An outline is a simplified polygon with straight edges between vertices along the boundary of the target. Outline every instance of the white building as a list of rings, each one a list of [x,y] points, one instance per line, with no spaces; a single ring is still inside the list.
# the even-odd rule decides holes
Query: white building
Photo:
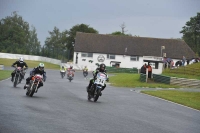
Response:
[[[173,39],[164,39],[152,38],[138,37],[126,36],[106,35],[89,33],[85,33],[77,32],[74,50],[74,56],[73,63],[77,65],[79,68],[83,68],[84,66],[88,66],[89,70],[94,70],[96,67],[96,63],[100,64],[103,63],[107,66],[114,66],[124,68],[136,68],[140,69],[143,64],[144,64],[144,60],[149,60],[156,61],[157,63],[162,61],[161,55],[165,55],[170,58],[174,59],[174,62],[182,59],[182,56],[189,58],[195,57],[195,54],[185,42],[181,40]],[[152,61],[151,63],[153,69],[153,73],[160,73],[160,70],[155,69],[163,69],[154,63]]]

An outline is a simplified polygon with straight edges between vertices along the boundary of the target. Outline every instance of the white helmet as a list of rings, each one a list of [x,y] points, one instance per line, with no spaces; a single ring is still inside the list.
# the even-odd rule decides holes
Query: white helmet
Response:
[[[43,63],[39,63],[39,67],[38,65],[40,71],[44,70],[44,64]]]
[[[24,59],[23,61],[23,57],[20,57],[19,60],[20,63],[23,63]]]

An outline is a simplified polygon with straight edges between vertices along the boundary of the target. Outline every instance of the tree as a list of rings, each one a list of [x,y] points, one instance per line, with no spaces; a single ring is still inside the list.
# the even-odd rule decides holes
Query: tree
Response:
[[[183,26],[181,31],[179,32],[183,34],[183,35],[182,39],[187,43],[196,54],[200,55],[200,13],[197,13],[197,16],[192,17],[191,16],[190,21],[186,22],[185,26]]]
[[[120,35],[129,36],[133,36],[130,34],[125,34],[119,31],[114,31],[116,32],[111,33],[111,35]]]
[[[25,22],[21,16],[20,16],[15,12],[14,12],[10,15],[12,16],[7,16],[7,17],[0,20],[0,52],[16,53],[20,53],[22,54],[26,53],[26,45],[27,45],[29,41],[28,42],[29,36],[29,25],[26,21]]]
[[[69,35],[67,38],[67,46],[69,59],[72,59],[73,55],[73,51],[74,51],[73,45],[75,42],[76,31],[77,32],[92,33],[97,33],[98,35],[98,31],[88,25],[84,24],[78,24],[74,26],[69,30],[68,36]]]
[[[27,49],[26,54],[39,55],[40,53],[41,46],[39,41],[38,40],[37,36],[36,29],[33,25],[31,28],[33,29],[29,31],[30,33],[29,39],[29,43],[27,45]]]
[[[48,37],[46,38],[44,47],[42,49],[42,53],[47,56],[59,59],[62,59],[64,55],[64,53],[62,52],[66,51],[67,37],[68,31],[66,30],[62,32],[60,32],[60,30],[56,27],[54,27],[53,31],[49,31],[50,37]]]

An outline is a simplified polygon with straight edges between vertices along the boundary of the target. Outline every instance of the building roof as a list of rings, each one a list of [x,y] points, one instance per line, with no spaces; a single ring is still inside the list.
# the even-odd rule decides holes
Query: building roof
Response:
[[[166,53],[166,56],[169,58],[180,59],[184,56],[188,59],[195,57],[196,57],[194,52],[191,49],[183,40],[173,39],[167,39],[153,38],[141,37],[125,36],[111,35],[107,35],[91,33],[84,33],[78,32],[77,31],[76,36],[74,51],[77,52],[97,53],[110,54],[119,55],[140,56],[156,56],[160,57],[161,55],[161,47],[165,45],[165,49],[162,50],[162,53]]]

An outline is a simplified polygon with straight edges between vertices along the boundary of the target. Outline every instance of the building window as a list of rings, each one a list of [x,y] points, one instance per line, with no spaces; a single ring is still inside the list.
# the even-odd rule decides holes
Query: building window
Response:
[[[81,57],[93,57],[93,53],[81,53]]]
[[[130,59],[132,61],[139,61],[139,56],[131,56]]]
[[[107,54],[107,59],[115,59],[115,55]]]

